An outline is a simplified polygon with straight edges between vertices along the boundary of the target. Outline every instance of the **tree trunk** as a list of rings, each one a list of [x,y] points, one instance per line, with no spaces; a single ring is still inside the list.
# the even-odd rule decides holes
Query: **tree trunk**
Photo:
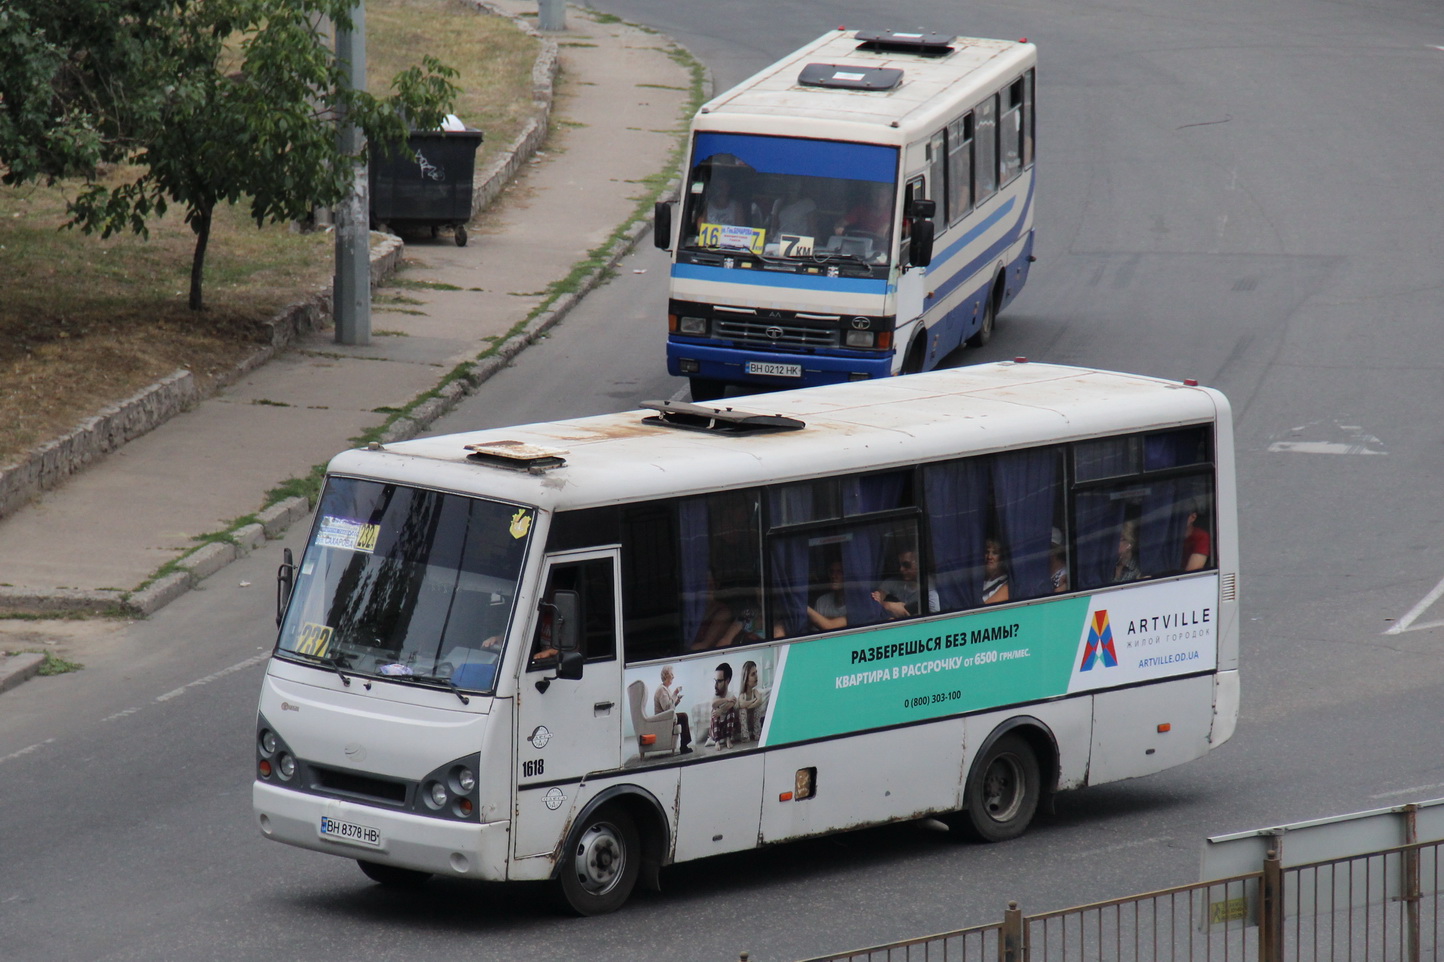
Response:
[[[207,205],[197,213],[191,224],[196,240],[191,269],[189,296],[189,308],[194,311],[201,311],[203,307],[202,287],[205,258],[213,216],[214,205]]]

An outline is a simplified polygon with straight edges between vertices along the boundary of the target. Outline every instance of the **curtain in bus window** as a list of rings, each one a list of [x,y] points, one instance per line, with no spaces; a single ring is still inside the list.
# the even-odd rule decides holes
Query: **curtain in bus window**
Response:
[[[679,563],[681,567],[684,646],[696,649],[746,643],[762,635],[761,583],[758,532],[758,497],[755,491],[735,491],[682,500],[678,503]]]
[[[934,581],[942,610],[947,611],[977,607],[980,603],[984,568],[983,555],[991,493],[987,466],[982,459],[964,459],[957,461],[928,466],[924,470],[924,491],[930,534]]]
[[[1058,456],[1054,449],[1033,449],[999,454],[993,460],[993,483],[1005,557],[1010,569],[1010,596],[1013,600],[1049,594],[1052,590],[1049,566],[1049,555],[1059,483]]]
[[[683,645],[689,645],[698,636],[710,598],[709,581],[711,577],[708,544],[707,509],[704,498],[693,498],[679,502],[678,509],[679,548],[678,554],[681,576],[681,591],[683,622]]]
[[[1207,444],[1207,427],[1194,427],[1150,435],[1144,439],[1143,468],[1148,471],[1187,466],[1210,460]]]
[[[1075,575],[1076,587],[1088,589],[1101,587],[1112,583],[1118,556],[1118,547],[1128,502],[1113,491],[1092,491],[1079,493],[1075,501],[1077,560]]]
[[[855,524],[847,526],[849,537],[842,545],[842,555],[846,580],[844,590],[850,626],[874,624],[887,620],[885,611],[872,599],[872,592],[890,567],[886,554],[891,528],[884,524]],[[844,514],[850,516],[894,509],[902,505],[907,489],[908,476],[903,472],[841,479]]]
[[[807,613],[810,585],[808,562],[809,552],[806,539],[801,537],[774,537],[770,544],[770,558],[772,569],[771,611],[774,624],[780,627],[785,637],[808,633],[810,627]]]

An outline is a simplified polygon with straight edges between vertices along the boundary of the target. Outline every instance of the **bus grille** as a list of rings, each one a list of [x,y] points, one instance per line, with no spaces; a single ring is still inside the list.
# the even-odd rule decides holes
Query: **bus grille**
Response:
[[[327,792],[394,805],[405,805],[407,793],[406,783],[377,778],[353,772],[311,765],[315,787]]]
[[[714,322],[715,333],[718,337],[761,347],[833,348],[839,346],[839,331],[793,324],[772,322],[755,319],[732,319],[719,317]]]

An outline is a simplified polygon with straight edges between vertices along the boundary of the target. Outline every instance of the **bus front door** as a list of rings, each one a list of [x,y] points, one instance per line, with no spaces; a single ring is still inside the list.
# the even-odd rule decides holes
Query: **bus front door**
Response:
[[[523,668],[517,694],[514,853],[518,859],[554,853],[571,819],[589,797],[587,778],[591,773],[614,772],[621,766],[623,705],[618,647],[617,565],[614,549],[557,554],[548,558],[544,594],[536,612],[528,662]],[[581,679],[558,679],[556,651],[551,644],[561,636],[553,624],[558,610],[550,602],[558,590],[577,593],[576,636],[584,659]]]

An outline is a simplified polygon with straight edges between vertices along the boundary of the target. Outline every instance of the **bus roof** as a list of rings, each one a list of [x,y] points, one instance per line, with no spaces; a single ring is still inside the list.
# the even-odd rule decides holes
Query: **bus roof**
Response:
[[[1228,401],[1215,390],[1143,376],[1026,362],[999,362],[894,378],[734,398],[704,407],[779,416],[804,422],[803,428],[731,433],[659,425],[656,410],[644,410],[425,438],[344,452],[331,461],[330,472],[484,496],[548,508],[577,508],[893,467],[1036,444],[1228,419]],[[467,446],[529,446],[516,469],[478,461]]]
[[[1006,72],[1018,72],[1035,59],[1035,47],[1027,42],[957,37],[948,46],[951,51],[944,56],[859,42],[858,31],[838,29],[819,38],[703,105],[693,124],[698,129],[731,129],[743,115],[749,118],[748,130],[807,136],[809,132],[796,126],[850,124],[875,129],[869,138],[891,142],[907,138],[913,125],[936,125],[938,111],[957,113],[959,99],[968,96],[971,88],[998,83]],[[887,90],[865,90],[801,84],[798,78],[809,64],[902,71],[901,82]],[[769,119],[780,125],[774,132],[767,129]]]

